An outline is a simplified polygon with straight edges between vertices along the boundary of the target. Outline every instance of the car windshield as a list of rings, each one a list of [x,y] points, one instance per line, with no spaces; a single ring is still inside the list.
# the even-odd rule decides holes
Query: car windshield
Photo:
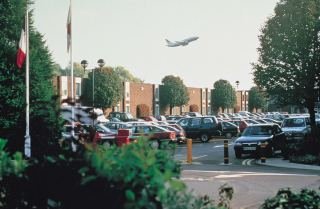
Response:
[[[303,127],[305,126],[304,119],[302,118],[291,118],[289,119],[285,119],[283,122],[282,128],[283,127]]]
[[[251,126],[247,127],[244,131],[242,135],[245,136],[262,135],[271,135],[272,133],[272,127],[268,126]]]

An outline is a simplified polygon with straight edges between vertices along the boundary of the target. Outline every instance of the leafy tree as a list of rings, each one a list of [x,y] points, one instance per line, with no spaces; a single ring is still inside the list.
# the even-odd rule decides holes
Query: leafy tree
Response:
[[[258,48],[259,58],[257,62],[253,64],[253,69],[254,81],[260,88],[265,89],[268,94],[274,98],[281,104],[286,104],[303,105],[309,110],[313,132],[315,129],[315,116],[314,108],[316,99],[318,94],[320,70],[320,40],[319,36],[320,32],[320,0],[281,0],[277,5],[275,9],[275,15],[269,18],[263,28],[259,37],[260,43],[260,47]]]
[[[105,67],[101,69],[97,68],[93,70],[95,71],[88,74],[89,78],[84,81],[83,89],[83,93],[81,99],[83,104],[88,106],[92,106],[93,102],[92,92],[93,84],[93,72],[94,74],[94,106],[101,108],[109,108],[115,105],[120,101],[122,96],[123,88],[122,82],[119,77],[114,71],[111,67]]]
[[[144,82],[140,79],[133,76],[128,70],[121,66],[118,66],[114,68],[114,72],[118,75],[123,82],[131,82],[138,83],[142,83]]]
[[[230,83],[226,80],[220,79],[214,83],[211,99],[212,99],[212,107],[217,109],[222,108],[223,113],[225,109],[226,108],[232,108],[235,106],[236,102],[236,94],[235,90]]]
[[[86,77],[87,71],[84,70],[80,63],[74,62],[73,65],[73,71],[74,77],[82,77],[80,78]],[[64,76],[71,76],[71,70],[70,66],[65,69],[62,69],[60,70],[60,74]]]
[[[0,10],[1,14],[0,21],[0,45],[1,49],[0,56],[0,124],[1,129],[0,134],[3,138],[8,139],[8,146],[11,151],[19,150],[22,151],[24,146],[25,122],[25,102],[26,98],[25,73],[26,71],[24,66],[19,70],[15,65],[16,55],[21,32],[23,25],[26,8],[26,2],[15,0],[4,0],[0,5]],[[59,116],[58,109],[52,83],[53,65],[51,55],[43,40],[43,36],[34,29],[32,21],[32,13],[30,17],[29,39],[30,81],[30,130],[32,150],[32,156],[41,155],[49,152],[50,145],[57,144],[56,135],[59,131]]]
[[[258,87],[252,87],[249,92],[249,98],[248,102],[249,110],[252,111],[253,109],[257,109],[265,107],[266,103],[266,99],[264,95],[259,89]]]
[[[169,105],[170,110],[170,114],[172,114],[172,109],[177,106],[181,106],[187,104],[189,100],[189,96],[187,88],[184,84],[182,79],[178,76],[168,75],[169,76],[165,76],[162,80],[162,84],[160,87],[160,105],[163,107],[168,107]]]

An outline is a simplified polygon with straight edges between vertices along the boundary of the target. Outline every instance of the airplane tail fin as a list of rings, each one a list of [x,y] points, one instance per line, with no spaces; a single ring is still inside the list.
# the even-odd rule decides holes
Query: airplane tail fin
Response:
[[[172,44],[172,42],[167,39],[164,40],[168,43],[166,44]]]

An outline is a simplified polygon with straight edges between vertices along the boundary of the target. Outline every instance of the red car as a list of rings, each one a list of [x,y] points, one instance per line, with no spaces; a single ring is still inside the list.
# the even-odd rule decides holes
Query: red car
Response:
[[[240,133],[242,133],[246,127],[248,127],[249,124],[245,121],[243,120],[232,120],[228,122],[231,122],[238,126],[239,128]]]
[[[140,138],[140,137],[144,137],[150,140],[151,144],[150,142],[151,147],[156,148],[161,148],[162,145],[170,143],[175,143],[176,141],[176,133],[173,131],[168,131],[170,130],[155,125],[147,124],[143,124],[139,125],[136,125],[132,126],[131,131],[131,135],[127,137],[131,140],[129,141],[134,141]]]
[[[178,143],[185,143],[186,141],[186,136],[185,132],[183,128],[177,124],[172,124],[168,125],[160,125],[160,126],[176,133],[176,138]]]

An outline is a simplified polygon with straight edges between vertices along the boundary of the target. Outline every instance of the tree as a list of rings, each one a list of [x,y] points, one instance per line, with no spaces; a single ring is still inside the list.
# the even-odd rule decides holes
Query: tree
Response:
[[[252,111],[253,109],[257,109],[265,107],[266,103],[266,99],[263,93],[263,92],[260,91],[258,87],[252,87],[249,92],[249,97],[248,102],[249,110]]]
[[[217,81],[216,81],[213,86],[214,88],[212,92],[212,97],[211,95],[212,103],[212,107],[217,109],[222,108],[223,113],[226,107],[227,108],[232,108],[235,106],[236,102],[236,94],[235,90],[230,83],[226,80],[221,79]]]
[[[87,72],[84,70],[80,63],[74,62],[73,65],[73,73],[75,77],[82,77],[80,78],[86,77]],[[70,66],[64,69],[61,69],[60,73],[62,74],[60,75],[67,76],[71,76],[71,70]]]
[[[0,25],[2,29],[0,32],[0,46],[1,48],[0,57],[0,128],[1,126],[0,136],[4,138],[8,139],[8,148],[12,151],[23,151],[24,143],[26,107],[25,65],[20,70],[15,66],[15,62],[18,43],[23,25],[26,8],[26,2],[15,0],[4,0],[0,5],[1,18]],[[32,152],[32,156],[41,156],[45,153],[49,153],[50,145],[57,145],[57,136],[60,131],[59,109],[57,103],[57,98],[54,92],[52,83],[53,67],[53,62],[50,53],[43,40],[43,36],[34,29],[32,22],[32,13],[30,17],[29,40],[30,79],[30,129]]]
[[[128,70],[121,66],[116,66],[118,67],[113,68],[116,75],[117,74],[123,82],[131,82],[138,83],[142,83],[144,82],[140,79],[133,76]]]
[[[98,68],[94,69],[94,102],[92,97],[93,77],[93,72],[88,73],[88,79],[84,80],[83,91],[81,98],[82,103],[88,106],[92,106],[93,102],[95,107],[104,108],[109,108],[116,105],[120,101],[122,96],[123,88],[122,82],[119,77],[114,71],[111,67],[105,67],[101,69]]]
[[[168,107],[169,105],[170,110],[170,114],[172,114],[172,109],[177,106],[181,106],[187,104],[189,100],[189,96],[187,88],[184,84],[182,79],[178,76],[168,75],[169,76],[165,76],[162,80],[162,84],[160,87],[160,105],[163,107]]]
[[[315,113],[314,109],[320,83],[319,81],[320,75],[320,17],[320,0],[281,0],[277,5],[275,9],[275,14],[267,20],[265,25],[262,29],[261,34],[259,37],[260,45],[258,49],[259,55],[258,61],[253,64],[253,69],[254,81],[260,89],[265,89],[268,94],[281,104],[288,104],[303,105],[309,110],[313,132],[316,128],[315,123]]]

